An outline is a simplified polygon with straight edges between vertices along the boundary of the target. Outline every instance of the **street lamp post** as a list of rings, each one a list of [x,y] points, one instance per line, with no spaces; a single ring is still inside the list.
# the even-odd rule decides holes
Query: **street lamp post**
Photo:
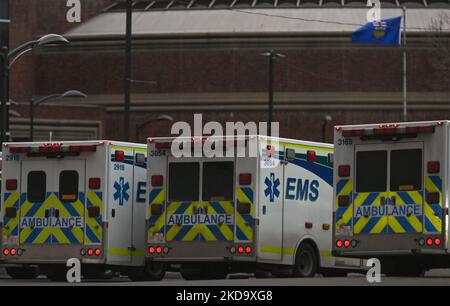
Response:
[[[274,60],[277,58],[284,58],[287,56],[286,55],[279,53],[275,52],[273,49],[268,52],[260,54],[267,57],[268,57],[269,61],[268,66],[268,134],[269,138],[272,134],[273,109],[273,72]]]
[[[325,142],[326,140],[326,128],[328,124],[328,123],[332,121],[332,117],[330,115],[326,115],[323,120],[322,127],[322,142]]]
[[[79,91],[75,90],[69,90],[62,94],[54,94],[43,97],[37,100],[32,99],[30,102],[29,106],[30,126],[30,141],[32,142],[34,139],[34,109],[43,103],[53,99],[62,98],[85,98],[88,96],[87,95]]]
[[[68,44],[69,42],[67,39],[60,35],[54,34],[47,34],[38,39],[27,42],[19,46],[11,51],[6,47],[2,48],[0,55],[2,58],[2,70],[3,74],[2,83],[1,90],[2,88],[1,99],[1,134],[0,132],[1,140],[1,144],[7,139],[8,125],[9,118],[8,111],[8,106],[6,102],[10,99],[8,98],[9,82],[9,73],[13,64],[22,56],[32,50],[36,47],[40,47],[49,45],[60,44]]]
[[[136,124],[135,129],[135,133],[136,141],[139,142],[140,136],[140,134],[145,126],[147,126],[149,123],[157,121],[168,121],[172,122],[173,120],[173,118],[171,116],[167,115],[162,115],[155,118],[151,118],[146,121],[142,122],[143,123]]]
[[[130,121],[131,87],[131,67],[132,35],[132,0],[126,0],[126,27],[125,56],[125,78],[124,91],[125,95],[124,102],[124,140],[129,142],[130,138],[130,127],[129,125]]]

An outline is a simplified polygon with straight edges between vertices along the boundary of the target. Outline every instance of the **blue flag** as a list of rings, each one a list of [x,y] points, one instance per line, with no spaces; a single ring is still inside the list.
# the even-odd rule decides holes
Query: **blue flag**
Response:
[[[401,45],[401,25],[402,17],[394,17],[396,18],[387,19],[371,22],[367,24],[355,31],[352,35],[352,43],[371,44],[396,45]]]

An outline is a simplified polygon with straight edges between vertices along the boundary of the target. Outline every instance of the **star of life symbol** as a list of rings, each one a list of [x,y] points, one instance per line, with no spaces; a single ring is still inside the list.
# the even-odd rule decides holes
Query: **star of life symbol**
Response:
[[[129,193],[128,192],[130,188],[129,184],[127,181],[125,184],[125,180],[124,177],[120,177],[118,183],[117,180],[114,184],[114,187],[116,191],[113,196],[115,201],[119,200],[119,206],[123,206],[125,201],[128,201],[129,197]]]
[[[266,177],[264,182],[266,186],[266,188],[264,192],[266,197],[269,197],[270,202],[274,202],[276,197],[277,199],[280,195],[279,187],[280,185],[280,180],[277,178],[275,178],[275,174],[271,172],[270,177]]]

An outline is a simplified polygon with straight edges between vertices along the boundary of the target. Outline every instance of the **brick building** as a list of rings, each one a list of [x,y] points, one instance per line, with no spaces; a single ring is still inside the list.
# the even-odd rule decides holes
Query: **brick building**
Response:
[[[287,56],[275,62],[275,120],[280,122],[281,136],[321,141],[324,118],[328,114],[334,119],[326,128],[325,139],[331,142],[333,124],[347,124],[400,121],[402,117],[402,51],[400,47],[378,47],[351,45],[351,32],[366,22],[366,1],[326,0],[195,0],[183,1],[143,0],[135,2],[133,17],[133,44],[132,75],[134,80],[153,81],[157,84],[132,83],[131,132],[135,124],[162,114],[171,115],[175,120],[192,121],[194,113],[203,113],[204,121],[267,121],[267,103],[268,58],[260,55],[271,48]],[[12,139],[25,139],[28,134],[28,108],[26,104],[31,98],[77,88],[89,95],[85,101],[60,101],[40,107],[36,112],[36,139],[45,139],[52,130],[55,139],[107,138],[121,140],[123,133],[124,45],[125,13],[123,3],[110,0],[81,0],[82,23],[70,23],[66,21],[67,0],[15,0],[10,3],[11,18],[10,39],[11,46],[47,33],[62,33],[72,42],[70,46],[44,48],[22,58],[12,71],[11,98],[24,104],[16,109],[22,117],[12,119]],[[450,13],[450,2],[443,0],[382,1],[382,18],[401,15],[401,6],[407,5],[408,37],[408,81],[409,121],[450,118],[450,93],[448,83],[448,23],[444,14]],[[143,141],[145,136],[170,135],[170,122],[149,124],[138,140]],[[440,33],[434,32],[438,23]]]

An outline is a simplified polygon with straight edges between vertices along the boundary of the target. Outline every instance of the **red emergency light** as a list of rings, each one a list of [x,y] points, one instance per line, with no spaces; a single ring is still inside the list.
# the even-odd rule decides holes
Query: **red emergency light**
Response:
[[[159,187],[163,186],[163,176],[161,175],[152,175],[151,180],[151,186],[154,187]]]
[[[239,184],[245,186],[251,185],[252,178],[251,174],[247,173],[241,173],[239,176]]]
[[[17,190],[17,180],[15,179],[9,179],[7,180],[6,181],[6,188],[8,191]]]

